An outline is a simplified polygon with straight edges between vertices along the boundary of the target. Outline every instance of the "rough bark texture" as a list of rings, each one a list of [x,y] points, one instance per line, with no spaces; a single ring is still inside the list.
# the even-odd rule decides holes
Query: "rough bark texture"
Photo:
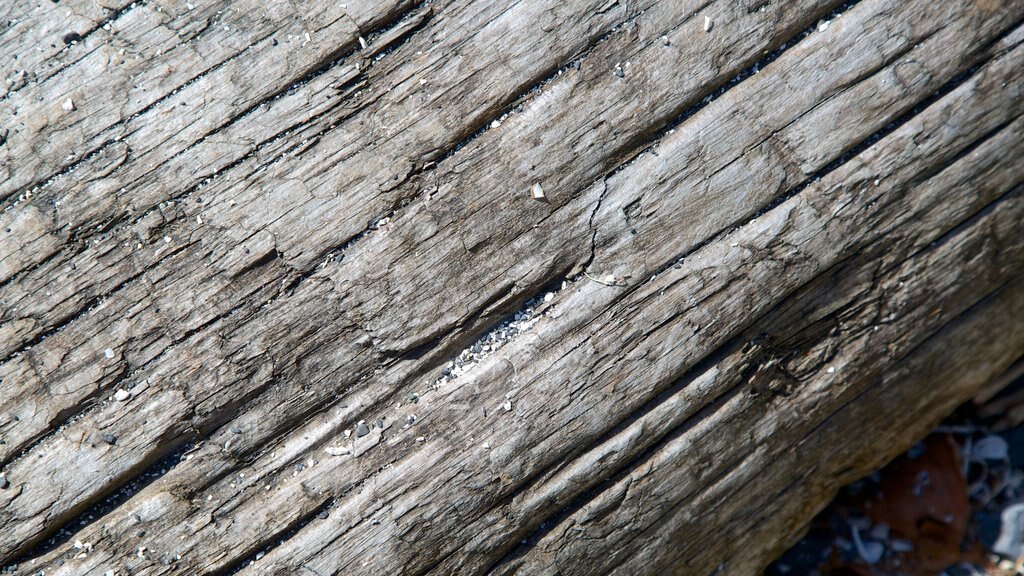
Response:
[[[0,112],[0,561],[21,573],[72,574],[608,573],[753,574],[779,553],[838,487],[884,462],[1024,354],[1024,1],[935,2],[931,0],[773,1],[410,0],[291,3],[156,0],[144,2],[8,2],[0,42],[5,69]]]

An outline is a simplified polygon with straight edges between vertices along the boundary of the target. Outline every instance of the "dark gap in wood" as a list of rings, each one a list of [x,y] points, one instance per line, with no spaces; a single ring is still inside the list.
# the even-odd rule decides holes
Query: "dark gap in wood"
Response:
[[[659,141],[665,136],[730,90],[776,60],[783,54],[815,31],[821,18],[835,19],[859,4],[863,0],[848,0],[785,41],[776,48],[730,78],[720,83],[707,86],[710,91],[697,102],[685,109],[662,127],[652,131],[638,144],[633,154],[600,179],[607,180],[628,167],[642,154],[653,150]]]
[[[67,542],[73,535],[87,526],[101,519],[108,513],[126,502],[133,496],[172,470],[195,446],[192,442],[183,441],[170,448],[165,456],[157,456],[156,462],[149,464],[140,464],[146,468],[123,482],[113,486],[111,490],[97,500],[86,502],[72,513],[73,517],[47,533],[53,534],[41,540],[20,555],[12,558],[0,571],[9,569],[13,572],[20,564],[26,564],[33,558],[37,558],[53,551]],[[68,558],[78,553],[77,548],[67,551]]]
[[[520,108],[530,96],[558,77],[561,72],[576,66],[614,33],[618,28],[635,20],[641,14],[636,14],[613,26],[610,31],[588,44],[571,57],[568,63],[555,65],[539,73],[541,80],[530,80],[529,87],[519,87],[512,90],[513,94],[504,105],[497,105],[476,124],[468,127],[463,132],[464,136],[452,145],[436,154],[434,158],[416,166],[401,180],[381,192],[385,193],[397,189],[416,178],[432,171],[443,161],[449,158],[488,130],[488,126],[494,121]],[[372,219],[363,230],[339,244],[321,251],[313,260],[339,262],[343,260],[345,251],[368,234],[378,229],[377,223],[383,219],[393,217],[399,209],[407,204],[408,198],[398,197],[391,205]],[[315,267],[300,274],[299,284],[315,274],[317,270]],[[212,179],[216,174],[204,180],[204,184]],[[190,191],[184,195],[178,195],[178,199],[191,193]]]
[[[260,101],[259,105],[272,102],[293,93],[318,77],[362,52],[361,45],[357,39],[328,54],[309,71],[292,83],[265,98]],[[428,0],[421,0],[408,8],[392,15],[373,29],[364,34],[364,40],[380,37],[403,23],[408,18],[422,16],[422,20],[400,36],[394,39],[393,49],[402,45],[429,20],[432,14]],[[364,76],[369,67],[360,69],[359,75],[348,83],[353,83]],[[380,59],[378,56],[363,60],[371,65]],[[242,118],[257,106],[252,106],[237,117]],[[343,89],[344,84],[337,89]]]
[[[1022,117],[1018,115],[1000,124],[970,143],[964,148],[958,152],[949,160],[945,164],[933,166],[918,174],[908,182],[907,187],[914,187],[930,180],[973,152],[982,144],[1002,130]]]
[[[929,96],[921,100],[908,111],[858,143],[849,148],[835,159],[784,193],[773,199],[751,216],[722,229],[719,233],[709,237],[691,247],[671,261],[660,267],[652,273],[652,277],[658,276],[709,244],[721,240],[738,229],[761,217],[801,192],[809,186],[822,179],[902,126],[922,111],[962,85],[975,75],[987,62],[982,62],[971,65],[957,74]],[[992,45],[1012,33],[1024,20],[1020,20],[1005,30],[989,44]],[[630,293],[646,283],[642,282],[627,289],[626,293]]]
[[[180,85],[126,118],[121,119],[104,129],[105,131],[127,124],[136,118],[147,113],[184,89],[236,59],[258,44],[271,37],[272,34],[256,39],[256,41],[232,56],[218,63],[212,67],[194,76]],[[40,177],[29,183],[19,190],[13,190],[6,195],[0,195],[0,203],[18,195],[23,195],[25,191],[34,191],[47,188],[56,180],[71,173],[83,163],[99,154],[110,145],[121,140],[119,139],[107,139],[95,148],[86,152],[80,157],[46,177]],[[0,209],[4,210],[13,208],[13,203]]]
[[[522,288],[520,296],[497,309],[491,310],[492,305],[501,301],[506,294],[500,292],[482,304],[477,312],[455,327],[451,331],[398,356],[401,360],[422,359],[430,353],[435,357],[439,356],[452,358],[457,357],[464,351],[472,349],[477,343],[482,344],[489,334],[514,320],[517,314],[523,313],[541,299],[543,294],[550,292],[556,293],[560,291],[562,282],[567,281],[564,269],[550,276],[548,280],[542,280],[534,285]],[[437,370],[439,366],[430,366],[415,374],[419,375]],[[489,320],[483,317],[486,313],[489,318],[501,315],[497,320]],[[467,326],[471,328],[467,331],[463,331]],[[454,350],[460,351],[451,356]],[[509,293],[517,288],[513,287]]]
[[[329,510],[335,505],[335,500],[331,499],[320,505],[304,516],[297,519],[290,525],[278,532],[268,535],[260,541],[255,543],[240,554],[237,559],[221,569],[208,573],[211,576],[232,576],[259,560],[269,552],[288,541],[306,526],[319,519],[326,519],[329,515]]]
[[[314,64],[313,70],[306,72],[296,81],[268,95],[228,120],[199,141],[222,130],[262,105],[273,101],[322,74],[344,59],[359,52],[359,43],[354,38],[350,43],[344,44],[326,55],[318,65]],[[276,30],[264,36],[257,38],[239,52],[194,76],[133,114],[116,122],[104,130],[126,125],[133,120],[149,112],[182,90],[228,64],[274,35]],[[108,139],[92,150],[44,180],[41,178],[27,184],[20,190],[14,190],[5,196],[0,196],[0,201],[4,201],[26,190],[35,190],[46,187],[57,179],[68,174],[118,140]],[[383,15],[371,33],[384,32],[399,24],[402,18],[428,1],[421,0],[418,4],[406,9]]]
[[[659,451],[663,446],[680,437],[703,420],[719,411],[725,404],[739,393],[746,382],[741,379],[731,387],[722,391],[674,429],[666,431],[653,444],[613,472],[599,483],[583,491],[564,506],[554,511],[526,536],[513,542],[504,555],[489,566],[483,573],[493,573],[502,565],[515,560],[530,550],[557,525],[580,510],[588,503],[627,476],[642,462]],[[742,338],[734,338],[704,358],[666,389],[650,400],[595,441],[593,445],[599,445],[609,440],[664,402],[684,390],[697,378],[730,355],[742,349],[744,343]]]
[[[961,313],[937,329],[905,356],[895,363],[894,369],[898,370],[901,363],[906,361],[912,357],[914,352],[932,343],[934,339],[942,337],[944,333],[953,328],[959,323],[986,306],[1010,287],[1014,285],[1015,281],[1009,281],[987,294]],[[830,414],[812,431],[806,434],[804,438],[810,438],[830,420],[855,403],[865,395],[875,390],[877,386],[885,386],[884,382],[880,381],[869,386],[849,402],[838,408]],[[755,516],[761,519],[768,518],[773,511],[769,509],[752,510],[748,513],[736,518],[734,524],[741,526],[758,525],[747,521]],[[785,494],[797,485],[805,485],[807,480],[820,472],[815,469],[809,469],[802,475],[783,487],[779,494]],[[849,467],[833,474],[833,478],[842,478],[857,471]],[[741,493],[751,484],[749,480],[736,492]],[[780,543],[780,551],[791,545]],[[756,474],[752,481],[757,481]],[[782,501],[780,496],[776,501]]]
[[[919,342],[897,358],[892,359],[890,363],[894,365],[898,365],[914,354],[948,326],[969,315],[995,297],[1010,286],[1015,285],[1016,281],[1011,279],[998,286],[976,300],[963,311],[936,328]],[[959,233],[970,227],[983,217],[996,209],[998,205],[1009,197],[1018,194],[1023,187],[1018,185],[984,207],[929,244],[930,249],[948,241]],[[858,392],[855,397],[847,401],[827,416],[805,435],[806,439],[813,436],[819,429],[827,424],[834,416],[855,403],[858,399],[871,390],[871,385],[864,390]],[[885,269],[881,274],[890,272],[900,265],[914,258],[920,253],[916,252]],[[631,470],[643,462],[643,458],[639,457],[633,462],[628,465]],[[670,509],[658,519],[671,513]],[[739,384],[741,388],[745,381],[741,380]],[[767,314],[756,321],[762,321]],[[652,526],[657,524],[656,520]],[[728,392],[733,392],[735,388]],[[655,448],[652,453],[656,452]]]
[[[491,572],[501,565],[522,555],[561,521],[582,509],[590,501],[641,464],[647,459],[691,427],[701,416],[709,413],[705,406],[676,429],[662,436],[628,463],[624,464],[606,480],[582,493],[564,508],[544,521],[525,540],[488,568],[487,572]],[[596,446],[614,438],[617,434],[649,413],[668,399],[682,391],[694,378],[715,365],[723,358],[743,347],[751,330],[747,328],[739,335],[700,361],[681,378],[664,391],[658,394],[597,439],[592,445]],[[1024,185],[1018,185],[977,211],[928,244],[926,248],[910,254],[875,274],[879,275],[887,273],[926,250],[938,247],[972,225],[979,219],[995,210],[1000,203],[1024,189]],[[735,385],[725,390],[707,405],[717,408],[743,390],[748,383],[748,378],[740,377]],[[948,167],[993,136],[1012,121],[1005,123],[976,140],[968,144],[963,151],[942,167]],[[857,252],[835,264],[794,291],[798,291],[818,278],[846,265],[847,261],[854,260],[868,247],[863,245]],[[777,305],[758,318],[751,319],[751,325],[755,326],[777,310]],[[1004,288],[1006,284],[990,293],[994,294]],[[757,365],[751,364],[748,368],[756,369]],[[754,358],[755,362],[768,358]]]
[[[4,206],[0,207],[0,211],[5,211],[14,209],[16,203],[26,198],[26,193],[36,191],[45,188],[55,180],[68,174],[78,168],[78,166],[103,152],[109,146],[117,142],[115,139],[106,139],[95,148],[85,153],[63,168],[60,169],[45,180],[38,179],[26,185],[22,188],[18,190],[13,190],[5,195],[0,194],[0,202],[6,202],[10,199],[13,199],[10,203]]]
[[[558,76],[559,72],[576,65],[619,28],[635,19],[639,13],[613,26],[611,30],[586,46],[566,64],[549,69],[541,80],[534,83],[527,89],[516,89],[506,105],[486,117],[475,127],[470,127],[470,134],[439,154],[438,161],[419,165],[402,180],[384,192],[397,188],[434,168],[440,160],[448,158],[485,131],[490,123],[522,103],[527,97]],[[359,52],[357,47],[336,58],[297,82],[261,100],[191,145],[186,150],[226,128],[258,107],[279,98],[323,73],[340,62]],[[227,164],[181,193],[162,201],[173,203],[179,202],[210,182],[220,174],[230,170],[256,155],[265,143],[274,141],[296,127],[284,128],[255,147],[246,154]],[[387,211],[364,229],[338,246],[322,251],[315,260],[341,261],[345,250],[377,228],[376,222],[391,216],[407,202],[408,198],[398,198]],[[379,36],[402,24],[406,17],[415,18],[420,16],[412,13],[429,4],[429,0],[423,0],[368,34]],[[245,50],[190,80],[141,111],[118,123],[123,124],[144,113],[183,88],[242,54]],[[423,21],[395,40],[389,49],[375,55],[372,59],[374,63],[405,42],[429,20],[430,12],[422,13]],[[97,232],[109,231],[113,227],[124,223],[128,218],[110,218],[98,229],[90,228],[85,236],[69,235],[67,243],[79,242]],[[98,154],[115,140],[110,140],[71,166],[48,179],[44,186],[74,169],[79,164]],[[58,327],[48,330],[49,334],[55,333],[86,311],[81,308],[70,313],[69,318]],[[299,281],[292,284],[292,290],[318,270],[314,267],[301,274]],[[46,339],[45,335],[37,335],[22,351]],[[33,265],[34,269],[52,260],[59,252]],[[152,207],[130,222],[140,220],[158,208]],[[124,282],[98,299],[108,297],[128,283]],[[329,126],[312,137],[319,137],[331,129]],[[154,229],[162,230],[166,222]],[[0,289],[11,281],[13,277],[1,285]]]
[[[32,348],[53,335],[60,332],[73,321],[94,310],[97,305],[143,275],[147,270],[143,269],[125,279],[109,291],[95,295],[84,303],[76,310],[68,314],[67,318],[35,336],[20,347],[6,356],[0,359],[0,364],[4,364],[16,357],[26,353]],[[184,244],[175,248],[172,252],[168,252],[168,256],[173,256],[185,248]]]
[[[29,266],[15,273],[5,280],[0,281],[0,291],[4,290],[7,286],[13,284],[22,280],[51,261],[53,257],[48,257],[42,260],[34,262]],[[88,247],[87,243],[78,241],[79,242],[67,242],[61,248],[68,248],[70,252],[69,260],[73,260],[77,256],[81,255]]]
[[[32,439],[28,439],[24,444],[24,448],[5,462],[0,462],[0,467],[6,467],[24,457],[35,448],[44,443],[63,428],[91,411],[97,399],[135,373],[159,360],[170,350],[219,321],[232,315],[245,306],[243,302],[195,327],[172,341],[158,354],[146,363],[131,369],[126,365],[117,376],[107,386],[99,387],[92,393],[82,399],[77,405],[66,409],[60,414],[72,414],[65,417],[59,425],[48,430]],[[256,396],[273,386],[273,379],[266,385],[252,391]],[[219,419],[208,430],[214,430],[228,420]],[[260,310],[277,298],[268,301],[256,309]],[[247,395],[239,401],[249,400],[256,397]],[[290,288],[284,287],[282,293]],[[88,309],[82,313],[88,313]]]
[[[1007,288],[1016,284],[1015,280],[1008,280],[972,303],[969,307],[926,335],[923,340],[911,348],[898,358],[892,359],[891,364],[898,365],[911,356],[947,327],[968,316],[974,311],[982,307]],[[804,435],[804,438],[809,438],[834,417],[871,391],[874,385],[869,385],[833,411]],[[614,477],[619,478],[622,471],[627,474],[641,464],[674,438],[667,437],[622,468]],[[685,501],[681,499],[652,520],[647,528],[641,532],[625,538],[619,545],[630,542],[640,535],[655,530],[662,520],[675,512]],[[700,489],[712,488],[715,483],[729,474],[733,469],[726,467],[712,482],[703,484]],[[746,382],[742,380],[727,392],[731,397],[737,392],[742,393],[742,388]],[[743,487],[749,486],[749,482],[757,481],[756,473],[751,480],[743,484]],[[733,493],[744,493],[741,488]],[[803,442],[796,442],[792,445],[799,445]],[[583,502],[579,509],[587,503]],[[595,492],[595,497],[601,492]]]
[[[111,8],[100,5],[100,7],[106,10],[114,10],[111,15],[97,22],[96,25],[83,32],[79,33],[79,37],[75,40],[78,45],[82,45],[87,38],[98,30],[109,24],[113,23],[126,13],[136,8],[142,7],[147,5],[147,0],[138,0],[127,4],[117,8]],[[41,77],[39,75],[31,84],[36,85],[46,81],[58,75],[68,68],[69,64],[46,72],[52,72]],[[9,91],[3,98],[9,98],[30,84],[27,82]],[[66,53],[72,48],[69,44],[57,53]],[[54,53],[51,58],[57,56]]]
[[[260,99],[232,116],[178,153],[183,154],[210,138],[219,134],[264,105],[268,105],[290,94],[360,52],[359,43],[354,40],[328,54],[297,80]],[[302,123],[284,128],[254,146],[249,152],[230,162],[180,193],[164,200],[160,203],[174,203],[179,202],[221,174],[234,168],[253,157],[268,143],[273,142],[305,123],[311,123],[323,115],[305,119]],[[260,39],[234,56],[201,73],[133,115],[116,123],[112,127],[125,124],[142,115],[183,89],[238,57],[257,44],[266,40],[267,36]],[[104,232],[128,221],[135,223],[158,208],[150,207],[133,220],[126,216],[110,218],[97,227],[89,227],[81,238],[73,231],[69,232],[67,242],[72,242]],[[400,11],[367,34],[379,36],[402,24],[405,18],[426,4],[426,0],[422,1],[404,11]],[[102,152],[108,146],[120,140],[107,140],[96,149],[51,177],[41,186],[29,185],[25,187],[35,190],[46,186]],[[429,10],[424,14],[422,22],[397,38],[394,48],[408,40],[409,36],[420,29],[429,19]],[[350,84],[357,83],[364,78],[367,67],[349,82],[337,89],[342,92]],[[325,129],[313,136],[317,138],[329,130]],[[341,105],[347,100],[347,96],[336,104]],[[163,229],[162,224],[154,230]],[[380,57],[371,60],[376,62]],[[133,185],[135,181],[126,184]],[[329,113],[333,108],[324,112]]]

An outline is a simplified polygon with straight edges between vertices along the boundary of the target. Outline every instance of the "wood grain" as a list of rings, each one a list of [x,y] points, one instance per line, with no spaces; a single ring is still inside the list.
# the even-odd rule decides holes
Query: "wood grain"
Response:
[[[1024,3],[841,2],[411,2],[292,5],[209,2],[12,8],[0,55],[26,54],[5,89],[0,195],[0,465],[0,562],[48,574],[307,573],[757,573],[840,485],[884,462],[1024,354],[1024,334],[1011,320],[1021,309],[1024,121]],[[58,38],[50,50],[27,48],[42,38]],[[58,32],[73,28],[81,36],[65,45]],[[940,364],[949,387],[931,385]]]

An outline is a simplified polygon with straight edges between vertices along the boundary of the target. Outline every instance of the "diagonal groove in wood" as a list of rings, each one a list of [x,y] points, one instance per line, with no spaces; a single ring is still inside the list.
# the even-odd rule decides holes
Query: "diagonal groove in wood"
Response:
[[[990,140],[995,133],[996,132],[990,131],[980,139],[982,141],[973,141],[967,144],[966,147],[971,150],[975,149],[978,146],[984,141]],[[966,154],[958,154],[960,153],[954,155],[952,159],[947,161],[942,164],[947,167],[957,160],[963,157]],[[1006,198],[1005,194],[1002,198]],[[1000,202],[997,199],[996,203]],[[539,524],[539,518],[538,521]]]
[[[593,233],[591,233],[591,254],[593,254],[594,248],[593,244],[594,236],[593,238]],[[597,212],[593,211],[592,211],[590,220],[593,221],[595,213]],[[373,329],[373,327],[369,327],[368,329]],[[586,217],[586,213],[584,213],[584,217]],[[604,202],[604,200],[601,201]]]
[[[738,379],[731,387],[724,389],[697,412],[685,420],[677,427],[652,437],[648,446],[632,460],[615,469],[608,479],[582,493],[568,506],[560,510],[539,524],[543,526],[526,538],[527,543],[517,547],[491,569],[514,558],[565,520],[580,511],[590,502],[601,495],[605,489],[628,477],[635,470],[703,419],[718,413],[723,404],[746,392],[750,384],[744,379]],[[599,445],[611,438],[630,423],[641,420],[645,414],[654,410],[662,403],[684,390],[699,375],[719,363],[720,359],[738,351],[745,339],[741,337],[723,346],[688,372],[685,376],[634,413],[594,444]],[[943,243],[971,226],[1013,197],[1020,197],[1018,187],[986,206],[929,244],[930,249],[938,249]],[[974,300],[967,310],[945,320],[928,334],[922,335],[925,340],[945,327],[967,314],[990,296],[1013,284],[1012,280],[1006,280]],[[734,466],[722,464],[722,468],[711,480],[693,488],[702,492],[732,472]],[[653,527],[660,524],[660,519],[670,515],[686,502],[683,494],[674,505],[665,509],[660,516],[654,518],[648,525]],[[924,342],[919,342],[889,361],[898,363],[915,352]],[[884,273],[888,273],[898,268],[915,262],[914,254],[908,254],[905,258],[889,267]],[[768,313],[753,321],[755,325],[762,322]],[[840,411],[853,401],[848,401],[840,406],[834,413]],[[825,425],[826,418],[816,426]],[[752,328],[746,332],[758,332]],[[627,537],[626,542],[630,541],[634,537]],[[813,431],[806,434],[809,438]]]

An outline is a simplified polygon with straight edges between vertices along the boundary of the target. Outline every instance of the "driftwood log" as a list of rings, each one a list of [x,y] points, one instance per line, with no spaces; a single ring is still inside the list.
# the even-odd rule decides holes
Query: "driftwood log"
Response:
[[[2,4],[0,103],[0,565],[17,574],[681,574],[755,574],[781,552],[838,487],[888,460],[1024,354],[1024,1],[598,0],[365,0],[297,2],[254,0],[16,0]]]

